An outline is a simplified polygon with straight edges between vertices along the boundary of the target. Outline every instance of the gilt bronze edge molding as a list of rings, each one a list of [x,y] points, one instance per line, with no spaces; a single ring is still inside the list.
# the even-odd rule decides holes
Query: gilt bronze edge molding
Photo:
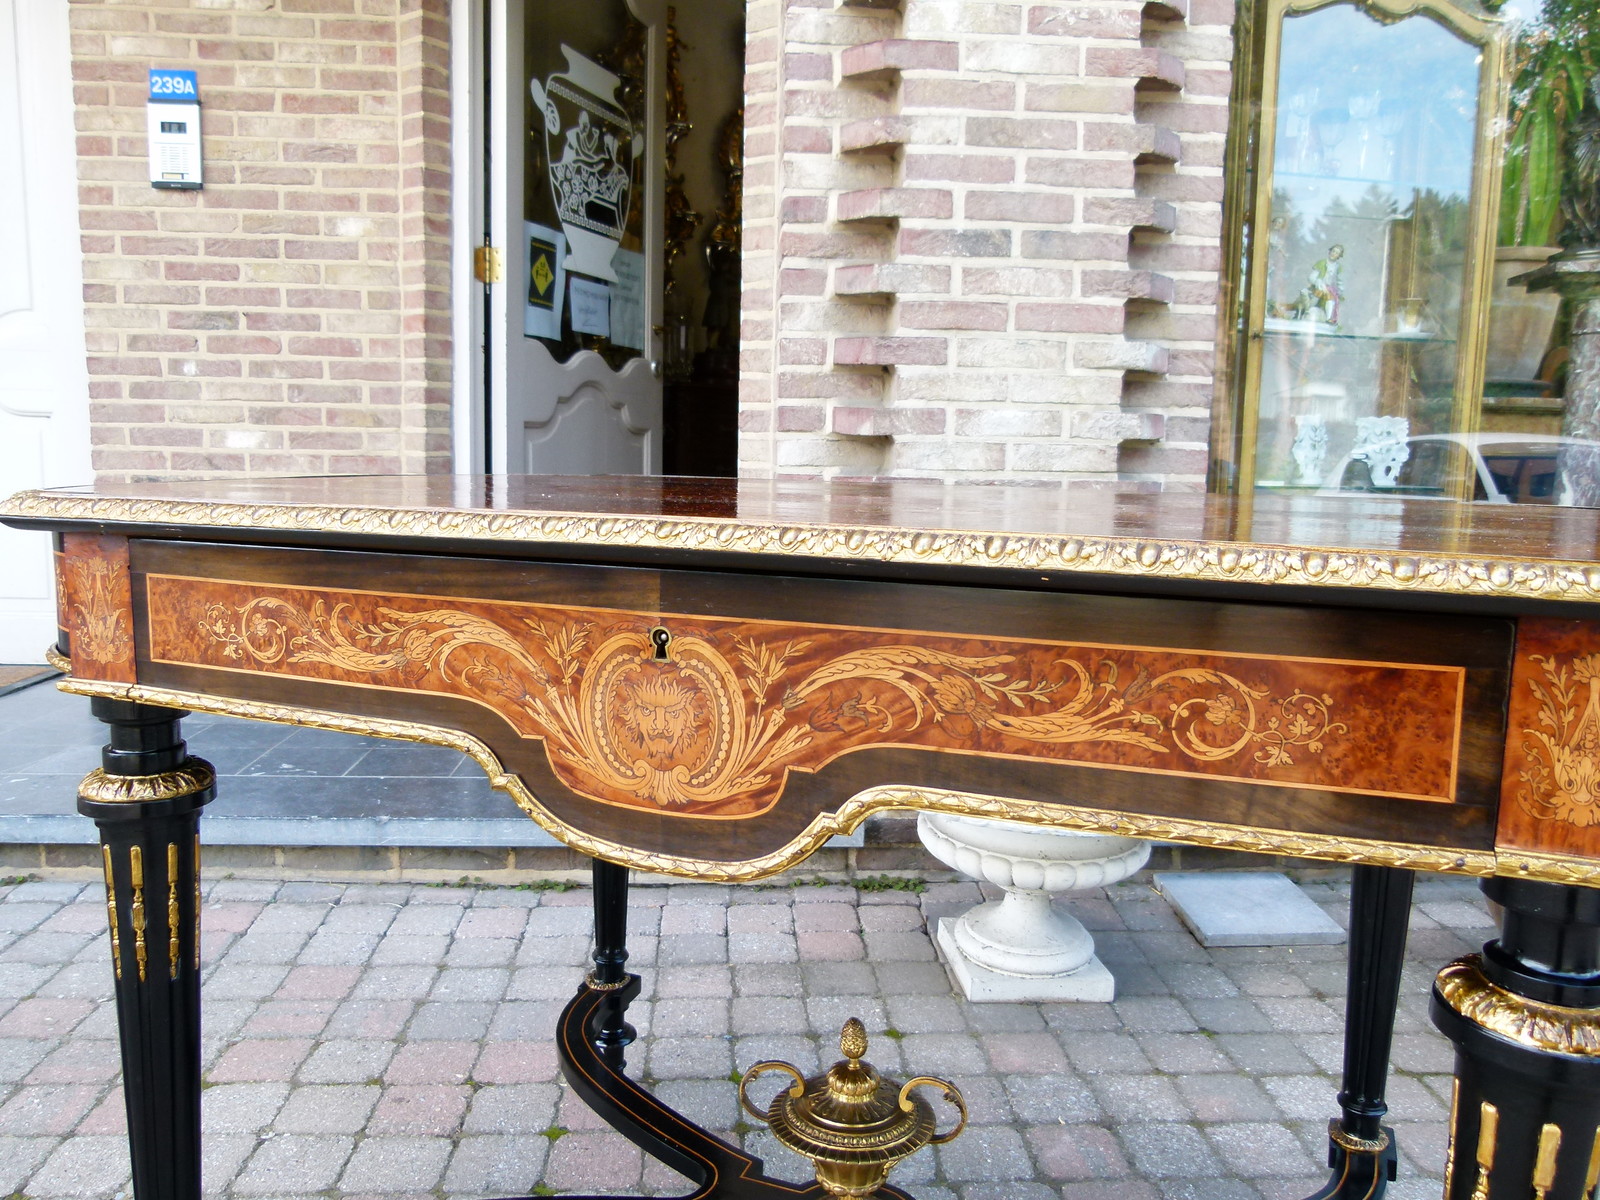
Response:
[[[76,496],[30,490],[0,503],[0,515],[42,521],[79,521],[388,536],[425,537],[731,553],[921,565],[966,566],[1154,578],[1590,602],[1600,600],[1600,570],[1585,562],[1375,552],[1175,539],[751,523],[710,518],[613,516],[577,513],[476,512],[274,504],[257,505]]]
[[[756,881],[796,866],[833,837],[849,833],[874,812],[892,809],[933,811],[1252,852],[1477,876],[1495,875],[1499,863],[1492,852],[1263,829],[1141,814],[1120,814],[1087,807],[1011,799],[917,786],[883,785],[868,788],[843,801],[834,813],[820,815],[783,847],[756,858],[731,862],[644,851],[576,830],[547,810],[521,778],[506,772],[491,748],[471,735],[441,727],[388,718],[360,717],[271,703],[225,698],[135,684],[108,683],[67,677],[57,685],[64,691],[167,707],[444,746],[468,755],[484,769],[492,786],[506,792],[541,828],[570,848],[638,871],[724,883]],[[1587,870],[1586,878],[1600,883],[1600,864],[1584,869],[1565,860],[1549,859],[1550,879],[1573,883],[1575,871]],[[1538,864],[1530,864],[1527,878],[1546,878]]]
[[[215,772],[211,765],[203,759],[191,757],[184,765],[173,770],[149,775],[113,775],[100,768],[92,769],[79,784],[78,795],[80,799],[96,803],[128,804],[169,800],[205,791],[215,784]]]
[[[1438,1000],[1466,1020],[1490,1032],[1529,1049],[1589,1059],[1600,1058],[1600,1010],[1574,1008],[1538,1001],[1511,992],[1490,981],[1483,972],[1481,955],[1473,954],[1458,958],[1439,971],[1434,984]]]

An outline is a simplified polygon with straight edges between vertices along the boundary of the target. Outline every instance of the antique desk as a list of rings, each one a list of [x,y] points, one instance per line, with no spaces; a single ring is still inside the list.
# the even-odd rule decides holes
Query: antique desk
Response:
[[[55,533],[64,687],[91,698],[111,741],[80,791],[80,809],[101,825],[138,1198],[188,1200],[198,1196],[198,815],[215,781],[177,736],[181,710],[202,710],[450,745],[472,756],[542,827],[596,859],[597,959],[559,1031],[568,1079],[633,1139],[701,1182],[697,1196],[810,1196],[666,1109],[626,1078],[625,868],[736,882],[779,871],[882,807],[936,809],[1356,864],[1344,1091],[1330,1129],[1331,1195],[1376,1196],[1394,1159],[1382,1101],[1412,870],[1476,874],[1503,911],[1503,931],[1483,954],[1444,967],[1434,990],[1435,1020],[1458,1048],[1451,1198],[1587,1196],[1600,1173],[1600,890],[1600,694],[1600,513],[1342,497],[1241,501],[1203,495],[894,482],[433,477],[145,484],[21,494],[0,508],[6,523]]]

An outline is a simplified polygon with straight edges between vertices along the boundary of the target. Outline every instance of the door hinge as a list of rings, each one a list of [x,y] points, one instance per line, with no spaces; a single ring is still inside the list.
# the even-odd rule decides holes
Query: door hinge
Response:
[[[493,246],[486,244],[475,248],[474,253],[474,275],[478,281],[487,284],[501,283],[503,277],[501,252]]]

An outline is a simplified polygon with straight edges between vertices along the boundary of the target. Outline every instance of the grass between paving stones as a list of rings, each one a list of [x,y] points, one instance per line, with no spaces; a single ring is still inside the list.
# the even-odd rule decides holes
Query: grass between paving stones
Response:
[[[527,892],[556,892],[563,893],[587,887],[579,881],[544,879],[508,884],[490,882],[479,877],[462,875],[457,881],[443,880],[419,885],[434,888],[474,888],[482,890],[505,890]]]

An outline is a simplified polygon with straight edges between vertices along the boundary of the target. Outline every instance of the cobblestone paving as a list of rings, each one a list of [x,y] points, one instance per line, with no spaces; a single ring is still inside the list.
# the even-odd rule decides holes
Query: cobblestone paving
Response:
[[[970,1005],[954,997],[925,930],[979,898],[975,884],[931,884],[922,895],[831,886],[766,887],[650,886],[633,889],[629,945],[645,991],[629,1015],[642,1034],[629,1063],[668,1102],[766,1159],[770,1173],[805,1180],[808,1168],[740,1119],[730,1073],[764,1057],[789,1058],[808,1072],[834,1060],[840,1023],[859,1014],[873,1036],[869,1057],[887,1073],[947,1075],[967,1096],[973,1123],[957,1142],[918,1153],[894,1179],[923,1200],[1290,1200],[1317,1187],[1341,1056],[1343,948],[1204,950],[1142,877],[1072,903],[1120,985],[1113,1005]],[[210,884],[205,907],[205,1183],[209,1193],[241,1198],[499,1196],[588,1191],[681,1195],[686,1184],[601,1125],[560,1083],[549,1035],[586,962],[589,894],[493,888],[225,881]],[[102,888],[96,884],[33,882],[0,888],[0,1197],[110,1197],[129,1193]],[[1452,1055],[1426,1019],[1427,988],[1438,965],[1484,941],[1492,926],[1472,881],[1419,879],[1389,1097],[1402,1155],[1395,1200],[1438,1196]],[[1348,884],[1324,876],[1306,890],[1342,922]]]

